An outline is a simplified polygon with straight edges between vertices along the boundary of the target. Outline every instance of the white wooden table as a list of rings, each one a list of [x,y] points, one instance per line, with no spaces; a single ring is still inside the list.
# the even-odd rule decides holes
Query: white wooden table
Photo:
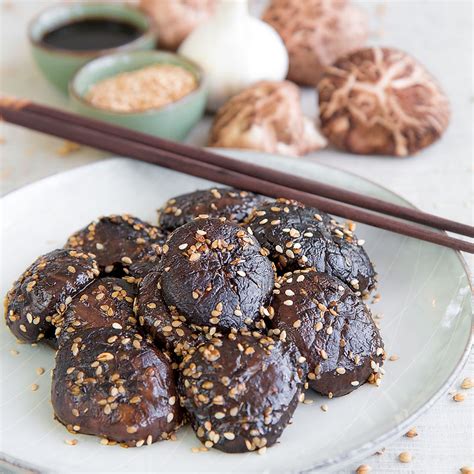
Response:
[[[371,179],[402,195],[423,210],[472,224],[473,176],[473,45],[472,41],[473,21],[473,8],[471,0],[412,1],[393,0],[389,2],[377,1],[362,2],[371,15],[373,33],[371,43],[399,47],[413,54],[438,78],[451,100],[453,115],[449,130],[441,141],[415,157],[404,159],[373,157],[359,157],[333,151],[326,151],[311,155],[305,159],[337,167]],[[464,465],[474,466],[473,443],[474,390],[470,390],[466,401],[456,404],[448,394],[419,420],[416,426],[419,435],[412,439],[404,437],[386,448],[383,454],[374,455],[364,461],[374,472],[393,473],[423,472],[438,473],[456,473]],[[0,92],[25,97],[67,108],[67,98],[52,89],[40,75],[31,59],[25,33],[26,24],[33,14],[52,1],[2,0],[0,6]],[[2,194],[49,175],[103,158],[106,154],[85,148],[63,156],[59,151],[63,145],[62,141],[1,123],[0,128],[0,190]],[[187,138],[190,143],[204,145],[210,121],[206,117]],[[308,90],[303,93],[303,106],[308,114],[315,116],[315,93]],[[414,459],[409,465],[398,462],[398,453],[409,450]],[[474,375],[474,357],[470,361],[460,377],[457,384],[465,377]],[[467,261],[473,269],[473,260]],[[254,8],[261,9],[261,3]]]

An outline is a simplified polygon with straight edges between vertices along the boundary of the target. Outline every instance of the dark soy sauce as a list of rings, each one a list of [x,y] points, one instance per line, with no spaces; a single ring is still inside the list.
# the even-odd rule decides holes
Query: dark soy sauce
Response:
[[[45,34],[41,40],[44,44],[61,49],[81,51],[85,51],[105,49],[119,47],[136,39],[143,34],[143,31],[133,24],[123,21],[112,19],[84,18],[61,26]]]

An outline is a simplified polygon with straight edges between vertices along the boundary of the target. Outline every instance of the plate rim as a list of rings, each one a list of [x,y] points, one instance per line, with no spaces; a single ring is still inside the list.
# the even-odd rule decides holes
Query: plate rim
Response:
[[[391,441],[405,432],[413,423],[419,417],[434,406],[463,369],[469,357],[474,339],[473,331],[474,321],[474,312],[471,316],[471,328],[470,335],[464,348],[461,357],[449,376],[440,388],[427,402],[401,423],[392,429],[369,442],[356,447],[345,453],[333,458],[327,458],[316,464],[303,469],[288,471],[297,474],[305,474],[319,469],[337,467],[338,464],[345,464],[365,457],[372,452],[376,447]],[[22,192],[27,188],[32,188],[64,175],[72,174],[83,168],[98,166],[106,162],[115,162],[134,160],[130,158],[117,156],[112,156],[92,162],[84,164],[70,169],[56,172],[8,192],[0,197],[0,205],[3,207],[7,201],[17,194]],[[420,209],[398,193],[372,180],[352,172],[341,169],[336,166],[311,162],[307,158],[303,158],[308,164],[330,169],[356,178],[366,182],[395,196],[402,201],[409,207],[416,209]],[[21,469],[29,473],[33,472],[44,473],[53,471],[14,457],[0,451],[0,462],[17,470]],[[470,290],[472,295],[474,291],[471,272],[466,260],[460,251],[449,249],[456,255],[467,277]],[[216,149],[221,152],[234,153],[238,155],[247,155],[251,153],[255,153],[273,156],[279,159],[289,159],[289,157],[267,153],[261,153],[257,151],[246,151],[238,149]]]

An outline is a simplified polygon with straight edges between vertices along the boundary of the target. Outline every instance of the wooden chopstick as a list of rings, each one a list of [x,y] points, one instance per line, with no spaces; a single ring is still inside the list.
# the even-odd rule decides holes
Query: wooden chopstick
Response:
[[[471,226],[414,209],[392,203],[328,184],[294,175],[290,175],[277,170],[248,163],[199,148],[167,140],[78,115],[73,115],[67,112],[38,104],[27,102],[22,104],[22,108],[41,115],[66,120],[70,123],[105,132],[109,134],[149,145],[155,148],[187,156],[207,163],[251,176],[305,192],[314,194],[362,208],[444,230],[467,236],[474,237],[474,226]]]
[[[329,199],[277,184],[220,167],[186,156],[159,149],[149,145],[103,131],[72,123],[66,118],[73,114],[65,113],[62,119],[45,116],[29,111],[10,100],[0,100],[0,116],[6,121],[49,134],[107,151],[145,161],[188,174],[274,197],[285,197],[298,200],[308,205],[316,207],[324,211],[377,227],[458,250],[474,253],[474,244],[450,237],[443,233],[437,232],[418,226],[333,201]]]

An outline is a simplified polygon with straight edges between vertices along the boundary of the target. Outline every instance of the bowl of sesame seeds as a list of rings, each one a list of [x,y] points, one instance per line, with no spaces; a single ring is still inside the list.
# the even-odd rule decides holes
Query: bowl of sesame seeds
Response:
[[[127,53],[121,53],[104,56],[89,62],[79,70],[70,82],[69,93],[73,107],[78,113],[146,133],[173,140],[182,140],[203,115],[207,94],[204,74],[200,67],[186,58],[177,54],[161,51],[138,51]]]

